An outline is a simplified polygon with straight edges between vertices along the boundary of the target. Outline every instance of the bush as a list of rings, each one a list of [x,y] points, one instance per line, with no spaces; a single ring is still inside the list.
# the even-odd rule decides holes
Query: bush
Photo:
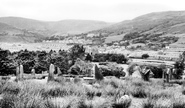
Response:
[[[123,68],[121,67],[115,66],[118,64],[113,65],[115,64],[110,63],[105,66],[100,66],[100,68],[99,68],[103,76],[114,76],[118,78],[123,77],[124,77],[126,73],[124,71],[123,73]]]
[[[177,61],[174,65],[175,70],[176,68],[176,74],[175,72],[174,76],[176,79],[181,79],[182,73],[183,75],[184,66],[184,62],[182,61]]]
[[[131,101],[124,101],[126,102],[114,103],[113,102],[112,108],[129,108],[131,104]]]
[[[130,94],[134,97],[139,98],[146,98],[149,94],[150,88],[147,86],[151,85],[149,83],[142,80],[143,79],[135,78],[130,78],[126,80],[126,83],[121,87],[126,90],[124,91],[128,94]]]
[[[150,98],[156,100],[162,98],[168,98],[169,99],[173,97],[173,92],[172,94],[171,90],[165,89],[162,89],[160,90],[151,91],[149,97]]]
[[[16,95],[20,92],[21,88],[20,88],[19,84],[18,84],[15,82],[6,82],[1,89],[1,92],[4,93],[12,94]]]
[[[146,59],[150,56],[147,54],[143,54],[142,57],[142,59]]]
[[[170,98],[172,99],[166,98],[160,98],[156,100],[152,99],[148,98],[150,99],[147,99],[147,101],[143,103],[143,108],[185,108],[185,105],[184,98],[177,98],[179,99],[175,98]]]
[[[73,66],[72,65],[68,71],[70,73],[74,75],[83,75],[90,76],[93,66],[93,64],[82,60],[78,58]]]
[[[97,62],[106,62],[106,61],[119,63],[123,64],[121,63],[126,63],[128,61],[124,55],[120,54],[95,54],[94,56],[94,60],[92,61]]]

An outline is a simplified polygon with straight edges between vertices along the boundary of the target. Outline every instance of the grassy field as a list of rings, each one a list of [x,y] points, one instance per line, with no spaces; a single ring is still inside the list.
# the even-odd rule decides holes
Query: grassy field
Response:
[[[126,78],[125,80],[121,80],[116,78],[105,79],[102,81],[97,81],[90,84],[86,82],[77,80],[76,78],[75,82],[69,82],[65,81],[63,77],[59,77],[55,81],[47,83],[44,80],[44,84],[41,80],[27,80],[16,82],[11,82],[3,80],[0,81],[0,107],[3,108],[185,108],[185,90],[184,86],[182,86],[175,84],[164,84],[162,80],[158,79],[153,79],[148,82],[146,82],[140,79],[132,78]],[[126,94],[129,95],[132,101],[119,101],[120,97]]]

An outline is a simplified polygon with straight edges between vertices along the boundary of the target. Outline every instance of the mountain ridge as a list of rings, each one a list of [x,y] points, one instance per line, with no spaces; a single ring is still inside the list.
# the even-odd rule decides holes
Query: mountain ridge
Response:
[[[63,32],[64,34],[67,33],[73,33],[73,31],[80,31],[77,33],[87,32],[93,30],[99,29],[106,26],[110,25],[111,24],[102,21],[86,20],[70,19],[55,21],[43,21],[26,18],[18,17],[0,17],[0,22],[8,24],[21,29],[26,29],[32,31],[41,31],[49,33],[49,35],[51,35],[55,32]],[[76,25],[75,26],[75,27],[72,26]],[[73,30],[70,29],[73,28]]]

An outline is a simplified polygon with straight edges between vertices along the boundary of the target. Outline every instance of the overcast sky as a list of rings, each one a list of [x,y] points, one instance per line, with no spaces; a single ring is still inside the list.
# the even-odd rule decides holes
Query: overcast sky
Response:
[[[47,21],[57,21],[65,19],[74,19],[97,20],[109,22],[119,22],[125,20],[129,20],[134,18],[140,15],[146,14],[151,12],[166,11],[170,11],[185,10],[185,5],[184,0],[0,0],[0,17],[9,16],[23,17],[28,18]]]

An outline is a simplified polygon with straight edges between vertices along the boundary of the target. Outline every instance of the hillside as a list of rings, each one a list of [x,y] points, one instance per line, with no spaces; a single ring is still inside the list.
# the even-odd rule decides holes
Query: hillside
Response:
[[[99,30],[93,31],[91,32],[98,33],[106,33],[110,34],[108,36],[109,39],[112,36],[119,38],[113,40],[120,41],[128,41],[132,43],[149,43],[153,42],[158,43],[165,43],[169,44],[173,43],[177,41],[180,37],[176,36],[180,34],[185,34],[185,11],[170,11],[166,12],[157,12],[151,13],[137,17],[131,20],[129,20],[114,24],[110,26]]]
[[[65,34],[63,33],[75,34],[84,33],[90,31],[99,29],[109,26],[110,24],[105,22],[99,21],[83,20],[61,20],[63,21],[54,22],[50,22],[48,28],[53,31],[56,31],[56,33],[61,33]]]
[[[0,42],[34,42],[34,40],[44,37],[42,35],[35,33],[29,32],[25,30],[20,29],[7,24],[1,23],[0,24]]]
[[[151,33],[159,33],[163,32],[168,33],[185,33],[185,11],[169,11],[167,12],[160,12],[152,13],[144,15],[137,17],[132,20],[124,21],[110,26],[99,30],[99,32],[107,32],[115,34],[118,33],[123,33],[134,32]]]
[[[100,21],[82,20],[70,20],[52,21],[40,21],[31,19],[16,17],[1,17],[0,20],[0,22],[5,23],[18,28],[20,29],[24,29],[29,31],[41,34],[45,36],[49,36],[57,34],[58,35],[69,33],[69,34],[82,33],[90,31],[99,29],[107,26],[111,24],[104,22]]]

